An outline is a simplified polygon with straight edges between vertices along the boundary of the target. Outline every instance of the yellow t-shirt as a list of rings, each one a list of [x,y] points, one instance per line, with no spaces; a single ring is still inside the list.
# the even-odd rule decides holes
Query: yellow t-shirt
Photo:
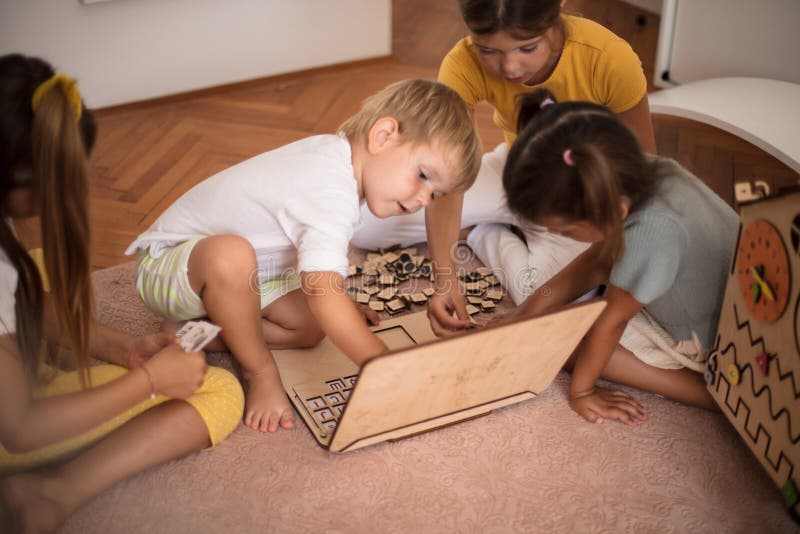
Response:
[[[438,79],[458,92],[464,101],[471,107],[483,100],[495,107],[494,121],[504,132],[506,142],[509,146],[516,137],[516,96],[543,86],[551,91],[559,101],[588,101],[603,105],[618,113],[629,110],[646,95],[647,84],[640,60],[628,43],[600,24],[585,18],[563,15],[567,33],[561,56],[551,76],[539,85],[511,84],[502,77],[493,75],[485,69],[473,47],[471,38],[467,37],[459,41],[441,63]]]

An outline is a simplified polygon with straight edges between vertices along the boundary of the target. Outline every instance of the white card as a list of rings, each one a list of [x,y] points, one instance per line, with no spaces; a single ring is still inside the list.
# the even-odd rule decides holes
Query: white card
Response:
[[[216,337],[222,328],[206,321],[189,321],[177,331],[176,335],[183,349],[188,352],[196,352],[200,350]]]

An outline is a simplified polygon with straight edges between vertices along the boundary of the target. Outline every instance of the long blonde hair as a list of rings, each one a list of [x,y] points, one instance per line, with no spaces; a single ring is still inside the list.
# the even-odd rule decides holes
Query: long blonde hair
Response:
[[[33,112],[32,97],[37,87],[54,76],[53,69],[41,59],[14,54],[0,57],[0,152],[0,209],[5,209],[6,200],[12,191],[22,188],[30,190],[41,221],[45,266],[48,275],[61,337],[70,345],[84,385],[88,383],[89,332],[92,313],[92,293],[90,270],[88,207],[87,158],[95,140],[96,128],[92,114],[85,110],[76,118],[74,101],[70,101],[63,87],[56,85],[42,95]],[[36,266],[5,223],[0,230],[0,243],[18,274],[15,308],[17,327],[17,339],[29,378],[33,381],[38,379],[43,354],[41,342],[43,306],[42,281]]]

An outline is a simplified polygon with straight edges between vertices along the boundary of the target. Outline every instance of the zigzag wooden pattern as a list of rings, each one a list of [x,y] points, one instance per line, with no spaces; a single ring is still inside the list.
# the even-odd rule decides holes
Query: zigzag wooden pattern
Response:
[[[711,394],[778,487],[782,489],[787,506],[796,514],[800,513],[797,491],[800,484],[800,432],[800,352],[794,341],[800,321],[796,316],[800,310],[800,257],[796,246],[788,258],[789,265],[771,271],[789,279],[788,285],[773,286],[783,295],[773,295],[799,304],[790,307],[776,318],[772,316],[759,320],[752,313],[754,299],[767,297],[752,292],[749,286],[740,286],[739,273],[757,257],[757,262],[784,261],[786,257],[777,253],[781,247],[790,252],[791,228],[800,213],[800,191],[742,206],[740,233],[728,280],[715,346],[710,355],[706,376]],[[774,228],[778,235],[770,230],[769,237],[751,234],[749,238],[754,247],[763,247],[776,253],[750,255],[750,241],[744,241],[746,246],[740,247],[744,229]]]

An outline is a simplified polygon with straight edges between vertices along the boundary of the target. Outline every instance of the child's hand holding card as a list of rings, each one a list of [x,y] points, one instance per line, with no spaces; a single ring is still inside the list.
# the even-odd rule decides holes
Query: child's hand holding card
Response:
[[[222,328],[206,321],[189,321],[182,327],[175,334],[182,348],[187,352],[195,352],[199,351],[215,338]]]

